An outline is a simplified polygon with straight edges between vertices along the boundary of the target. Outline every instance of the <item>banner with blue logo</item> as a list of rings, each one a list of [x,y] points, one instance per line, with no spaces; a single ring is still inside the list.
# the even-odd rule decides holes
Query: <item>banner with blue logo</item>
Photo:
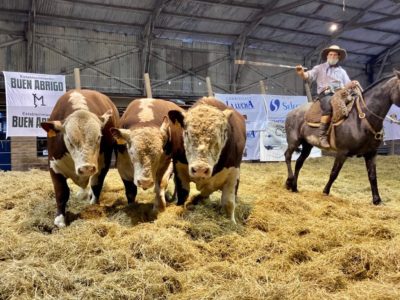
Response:
[[[267,129],[260,134],[260,161],[285,161],[284,153],[287,148],[285,125],[286,115],[292,110],[308,102],[306,96],[271,95],[267,95],[266,104],[268,111],[268,116]],[[321,157],[321,150],[315,147],[314,147],[310,153],[310,157]],[[294,160],[298,158],[299,153],[294,152],[291,159]]]
[[[267,113],[265,106],[266,95],[256,94],[215,94],[216,98],[228,106],[232,107],[244,116],[246,120],[246,130],[253,130],[257,131],[266,129]]]
[[[284,123],[287,113],[299,106],[307,102],[307,96],[299,96],[277,95],[266,95],[266,106],[268,110],[268,120],[274,120],[275,122],[279,122]]]
[[[285,161],[284,154],[287,147],[285,125],[286,116],[290,111],[303,104],[307,103],[307,96],[270,95],[248,94],[249,95],[227,94],[215,94],[216,98],[228,105],[234,108],[246,118],[246,122],[247,138],[245,152],[243,156],[243,160],[278,161]],[[309,156],[315,157],[321,156],[321,152],[318,148],[314,148]],[[294,154],[292,159],[297,159],[298,155]]]
[[[65,75],[56,75],[38,74],[14,72],[3,72],[5,79],[6,102],[7,116],[7,136],[32,136],[45,137],[46,133],[40,126],[41,122],[47,121],[58,98],[65,93],[66,89],[65,84]]]

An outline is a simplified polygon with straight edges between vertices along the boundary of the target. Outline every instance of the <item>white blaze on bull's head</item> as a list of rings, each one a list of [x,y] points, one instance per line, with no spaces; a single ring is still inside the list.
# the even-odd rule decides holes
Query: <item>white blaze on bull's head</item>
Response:
[[[212,106],[206,104],[195,106],[186,113],[175,111],[168,114],[172,122],[178,121],[183,128],[185,153],[188,161],[189,175],[194,178],[207,178],[211,177],[213,169],[219,159],[228,137],[229,118],[233,111],[229,109],[222,111]]]
[[[42,123],[42,127],[48,132],[52,130],[63,134],[64,143],[74,162],[76,175],[90,176],[98,172],[98,160],[100,148],[100,144],[102,135],[102,129],[110,118],[112,111],[110,110],[100,117],[86,110],[76,110],[66,118],[64,122],[58,121],[50,121]]]
[[[156,127],[137,127],[133,129],[122,129],[112,128],[111,131],[118,144],[125,143],[130,159],[132,163],[134,172],[133,176],[135,185],[140,187],[145,190],[151,188],[156,180],[156,174],[161,161],[165,157],[164,148],[169,136],[168,129],[168,120],[165,118],[160,128]]]

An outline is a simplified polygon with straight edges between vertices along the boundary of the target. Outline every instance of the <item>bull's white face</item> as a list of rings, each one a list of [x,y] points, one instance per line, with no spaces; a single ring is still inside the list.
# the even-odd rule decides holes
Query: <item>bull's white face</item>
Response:
[[[102,135],[102,129],[105,123],[94,114],[90,112],[82,110],[78,110],[71,114],[65,121],[63,125],[63,137],[66,147],[74,162],[76,174],[90,176],[98,172],[98,160],[100,148],[100,144]]]
[[[113,129],[114,137],[117,133],[126,143],[127,150],[132,163],[134,172],[133,176],[135,185],[140,187],[145,190],[152,187],[156,179],[156,174],[161,162],[162,164],[165,157],[163,149],[168,137],[164,127],[162,125],[161,128],[151,127],[144,127],[131,130],[125,129]]]
[[[188,161],[189,175],[193,178],[198,178],[198,179],[211,177],[213,168],[219,159],[228,137],[228,120],[232,110],[226,110],[223,112],[209,105],[199,105],[188,111],[184,119],[184,144],[186,156]]]

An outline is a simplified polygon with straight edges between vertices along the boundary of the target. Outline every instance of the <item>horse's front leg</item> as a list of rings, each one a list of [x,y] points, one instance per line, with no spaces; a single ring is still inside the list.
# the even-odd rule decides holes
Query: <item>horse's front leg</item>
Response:
[[[285,156],[285,160],[287,167],[288,176],[286,182],[286,188],[291,191],[294,178],[293,172],[292,170],[291,161],[292,155],[295,149],[295,148],[288,146],[288,147],[284,154]]]
[[[298,192],[297,186],[297,182],[300,171],[303,165],[305,160],[307,159],[310,154],[311,150],[314,147],[310,144],[305,142],[302,143],[302,148],[301,153],[298,159],[296,160],[294,177],[292,185],[292,191],[297,192]]]
[[[377,153],[372,153],[368,154],[365,154],[364,157],[366,165],[369,180],[371,188],[372,195],[373,197],[372,201],[374,205],[377,205],[381,203],[381,199],[379,194],[377,182],[376,165],[376,160],[375,162],[376,154]]]
[[[334,164],[331,171],[328,183],[326,185],[323,191],[324,194],[329,195],[331,187],[333,183],[336,179],[338,176],[343,165],[347,158],[345,155],[337,155],[335,159]]]

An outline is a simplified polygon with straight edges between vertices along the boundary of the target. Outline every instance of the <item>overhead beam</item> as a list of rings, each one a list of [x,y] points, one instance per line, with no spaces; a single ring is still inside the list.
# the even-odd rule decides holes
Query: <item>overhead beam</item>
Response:
[[[266,15],[272,10],[279,1],[280,0],[272,0],[272,2],[268,3],[261,12],[256,15],[253,19],[250,24],[246,26],[235,41],[232,46],[234,50],[234,55],[233,60],[242,60],[244,52],[247,36],[252,33],[261,22]],[[236,87],[236,83],[239,81],[241,65],[234,65],[234,73],[233,80],[232,84],[235,91]]]
[[[153,10],[146,23],[144,27],[143,36],[142,40],[144,45],[143,49],[142,58],[142,73],[144,74],[149,73],[149,66],[150,56],[152,44],[154,27],[155,27],[156,21],[162,10],[169,1],[170,0],[157,0],[154,6]]]
[[[315,50],[311,51],[307,56],[306,54],[305,60],[308,60],[316,54],[319,54],[321,50],[330,44],[333,40],[337,38],[352,26],[366,14],[370,8],[376,4],[376,0],[369,0],[369,1],[364,10],[359,12],[359,13],[354,16],[346,23],[335,33],[333,35],[326,39],[315,48]]]
[[[16,39],[15,39],[8,41],[5,42],[0,44],[0,48],[2,48],[14,45],[25,41],[25,39],[23,38],[18,38]]]
[[[202,80],[202,81],[206,81],[206,78],[200,75],[199,75],[192,71],[188,69],[186,69],[175,63],[167,60],[161,56],[153,52],[151,55],[160,60],[178,69],[187,73],[188,74],[198,78]],[[217,84],[213,83],[212,85],[228,93],[230,92],[229,89],[224,88]]]
[[[239,60],[243,59],[243,55],[247,38],[257,27],[262,21],[266,17],[281,13],[295,8],[306,4],[312,2],[312,0],[304,0],[296,1],[277,7],[275,7],[279,0],[273,0],[265,6],[261,12],[256,15],[249,25],[245,27],[233,44],[235,56],[233,59],[235,60]],[[237,82],[239,81],[240,73],[241,66],[237,65],[234,68],[234,77],[233,75],[234,82],[230,83],[235,87]]]
[[[123,52],[102,58],[93,62],[87,62],[79,67],[81,71],[82,70],[89,68],[92,66],[96,66],[105,63],[124,57],[131,54],[139,52],[141,50],[138,48],[134,48]],[[65,71],[60,73],[61,74],[69,74],[74,72],[75,66],[71,67]]]
[[[229,57],[228,55],[221,57],[206,64],[204,64],[195,68],[189,70],[196,73],[197,73],[212,66],[216,65],[230,58]],[[167,78],[161,82],[152,85],[154,89],[155,88],[164,85],[169,81],[174,80],[175,80],[188,76],[187,72],[184,72],[184,70],[181,74],[172,76],[172,77]]]
[[[36,44],[40,45],[54,52],[71,60],[96,71],[101,74],[105,75],[130,87],[134,88],[142,93],[144,91],[138,87],[130,82],[121,79],[115,76],[111,73],[91,65],[86,61],[82,59],[76,57],[72,55],[65,51],[57,49],[57,48],[52,45],[48,45],[47,43],[40,41],[36,41]]]

